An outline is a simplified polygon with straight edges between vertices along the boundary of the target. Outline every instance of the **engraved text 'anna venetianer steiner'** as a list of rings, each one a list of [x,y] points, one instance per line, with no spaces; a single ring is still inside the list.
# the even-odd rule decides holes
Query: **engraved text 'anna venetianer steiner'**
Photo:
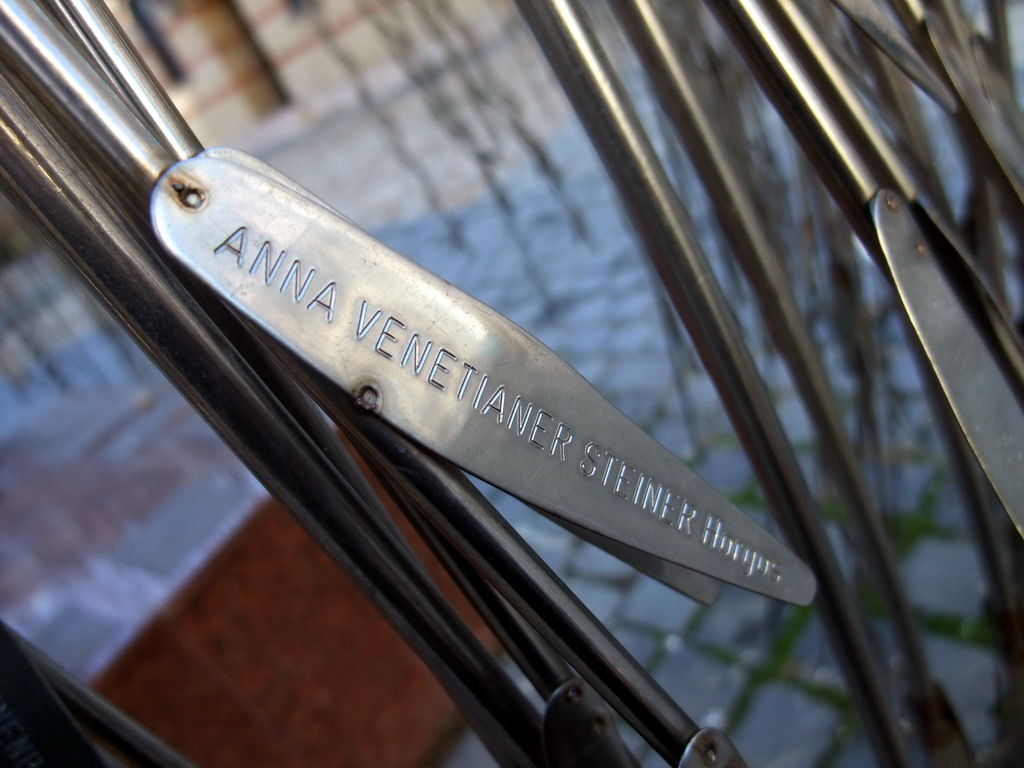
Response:
[[[624,505],[662,521],[668,530],[698,541],[708,549],[738,564],[746,576],[778,582],[783,576],[779,563],[731,535],[720,518],[700,512],[684,495],[659,478],[653,477],[628,456],[619,456],[585,435],[585,431],[566,422],[525,393],[509,391],[501,381],[500,371],[483,371],[460,350],[444,347],[384,308],[361,298],[338,310],[338,283],[282,250],[276,252],[270,241],[251,235],[247,226],[239,226],[211,247],[214,258],[229,258],[267,289],[275,291],[310,316],[310,320],[331,324],[341,319],[348,323],[357,342],[367,345],[373,353],[395,364],[396,374],[414,377],[431,390],[494,424],[496,438],[515,442],[601,486]]]

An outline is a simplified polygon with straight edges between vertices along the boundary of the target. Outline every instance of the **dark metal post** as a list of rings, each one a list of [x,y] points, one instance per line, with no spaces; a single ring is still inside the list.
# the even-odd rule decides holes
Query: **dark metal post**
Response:
[[[261,383],[223,335],[152,254],[153,246],[129,234],[131,227],[105,204],[105,197],[67,157],[65,148],[34,120],[32,111],[6,82],[0,81],[0,157],[3,187],[32,215],[61,255],[80,270],[165,372],[336,562],[347,570],[433,670],[494,753],[508,765],[535,765],[540,759],[538,716],[443,599],[419,579],[419,573],[374,528],[355,493],[273,395]]]
[[[486,579],[667,761],[677,761],[698,727],[546,565],[461,473],[394,433],[377,418],[369,415],[355,422],[359,430],[355,438],[365,440],[410,481],[431,503],[420,506],[431,522]]]

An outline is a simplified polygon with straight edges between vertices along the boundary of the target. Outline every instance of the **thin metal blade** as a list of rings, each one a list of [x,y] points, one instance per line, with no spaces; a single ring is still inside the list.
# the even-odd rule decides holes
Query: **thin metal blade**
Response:
[[[605,400],[579,374],[539,342],[496,312],[382,245],[307,194],[276,182],[251,159],[243,163],[205,154],[171,167],[154,190],[151,211],[155,230],[165,246],[226,301],[296,357],[399,430],[473,474],[550,513],[624,545],[745,588],[791,602],[808,603],[814,594],[814,576],[794,554],[719,494]]]
[[[964,51],[952,34],[939,18],[929,15],[926,29],[934,43],[934,47],[955,89],[1017,195],[1024,200],[1024,131],[1021,127],[1023,120],[1011,87],[997,73],[980,64],[974,41],[968,41],[969,49]]]
[[[719,582],[701,573],[624,545],[620,542],[600,535],[586,528],[572,524],[563,519],[554,518],[565,528],[589,543],[602,549],[629,564],[637,570],[696,601],[710,605],[716,601],[720,593]]]
[[[675,564],[596,533],[587,528],[575,525],[557,516],[550,517],[573,533],[591,544],[600,548],[644,574],[697,601],[709,605],[718,599],[720,592],[719,581],[692,570]],[[285,175],[243,152],[228,148],[213,148],[205,152],[206,156],[227,160],[262,174],[279,185],[315,203],[326,205]],[[352,221],[332,208],[335,213],[347,221]]]
[[[833,0],[834,4],[842,10],[871,40],[889,58],[918,86],[950,114],[956,111],[958,104],[955,94],[931,69],[899,26],[885,13],[876,0]]]
[[[1024,536],[1024,413],[997,360],[944,274],[931,247],[916,223],[908,205],[891,192],[883,191],[872,201],[871,208],[879,239],[900,297],[958,421],[992,486],[1018,530]]]

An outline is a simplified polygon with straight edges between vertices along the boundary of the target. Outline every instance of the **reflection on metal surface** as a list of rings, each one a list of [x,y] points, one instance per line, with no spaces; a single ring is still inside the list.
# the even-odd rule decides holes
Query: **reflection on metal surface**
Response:
[[[1024,414],[996,359],[939,266],[933,251],[916,225],[907,205],[891,192],[883,192],[872,202],[872,211],[878,230],[879,240],[901,299],[958,421],[1001,501],[1020,532],[1024,535]]]
[[[978,58],[986,55],[976,48],[974,41],[968,40],[966,51],[958,45],[954,35],[938,16],[929,16],[926,28],[933,41],[936,52],[966,110],[978,131],[978,136],[990,150],[992,158],[1004,176],[1012,193],[1019,200],[1024,200],[1024,161],[1020,158],[1024,150],[1024,132],[1020,110],[1014,99],[1011,86],[989,67],[981,66]]]
[[[385,420],[472,473],[553,514],[649,554],[780,599],[804,604],[814,596],[814,577],[796,557],[608,403],[579,374],[518,327],[435,276],[400,257],[316,201],[253,170],[255,161],[238,164],[222,157],[200,156],[169,169],[154,192],[152,212],[156,230],[166,246],[244,315],[344,391],[354,395],[370,386],[375,390],[375,408]]]

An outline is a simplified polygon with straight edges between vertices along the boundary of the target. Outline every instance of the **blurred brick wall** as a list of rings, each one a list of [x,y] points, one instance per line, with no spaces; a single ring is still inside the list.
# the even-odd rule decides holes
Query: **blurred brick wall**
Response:
[[[176,84],[151,43],[144,35],[124,0],[108,0],[116,17],[205,145],[222,144],[248,132],[260,119],[285,105],[319,114],[341,104],[353,103],[353,68],[339,60],[339,50],[361,77],[368,76],[379,85],[390,88],[403,83],[403,76],[394,59],[394,47],[385,43],[374,17],[396,14],[384,27],[399,17],[408,18],[410,0],[307,0],[298,4],[283,0],[186,0],[178,5],[142,0],[152,11],[160,35],[185,76]],[[440,56],[437,42],[423,23],[402,23],[404,56]],[[458,14],[461,23],[486,25],[495,7],[507,4],[508,0],[453,0],[444,7]]]
[[[115,15],[140,53],[204,143],[216,144],[240,132],[256,120],[281,104],[281,99],[244,25],[244,19],[237,14],[232,0],[193,0],[176,6],[149,1],[159,33],[184,74],[184,80],[176,84],[151,43],[142,32],[125,2],[110,3]]]

